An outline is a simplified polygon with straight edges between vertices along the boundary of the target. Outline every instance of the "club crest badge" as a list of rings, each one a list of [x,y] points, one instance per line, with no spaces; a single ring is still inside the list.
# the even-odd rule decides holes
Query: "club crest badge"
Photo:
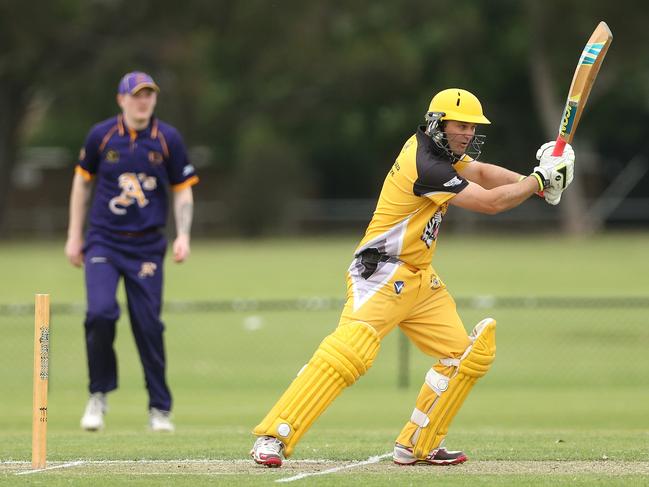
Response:
[[[163,163],[164,159],[162,154],[156,151],[149,151],[148,154],[148,159],[150,164],[155,165],[159,165]]]
[[[111,149],[106,152],[105,158],[106,162],[111,163],[115,163],[119,162],[120,156],[118,151]]]
[[[405,285],[403,281],[395,281],[394,283],[394,287],[396,294],[400,294],[402,291]]]

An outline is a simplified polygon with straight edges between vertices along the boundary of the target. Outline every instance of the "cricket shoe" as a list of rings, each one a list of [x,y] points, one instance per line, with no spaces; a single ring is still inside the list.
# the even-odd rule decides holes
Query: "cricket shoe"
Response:
[[[174,432],[175,428],[173,424],[170,419],[170,412],[151,407],[149,410],[149,424],[151,431],[158,432]]]
[[[276,438],[271,436],[259,436],[255,442],[250,452],[250,454],[256,463],[272,468],[280,467],[282,465],[284,444]]]
[[[104,427],[104,421],[103,417],[107,410],[107,406],[106,395],[101,392],[91,393],[89,398],[83,415],[81,421],[81,428],[87,431],[96,431]]]
[[[431,451],[425,459],[420,459],[414,456],[412,448],[396,443],[394,448],[393,457],[394,463],[400,465],[428,465],[441,466],[461,464],[469,458],[461,451],[449,451],[442,446]]]

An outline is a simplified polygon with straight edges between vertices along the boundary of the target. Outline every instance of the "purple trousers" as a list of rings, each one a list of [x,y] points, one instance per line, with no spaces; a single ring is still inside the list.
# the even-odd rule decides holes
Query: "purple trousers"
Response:
[[[155,232],[138,235],[122,235],[91,229],[88,233],[84,250],[87,305],[85,328],[90,393],[112,391],[118,387],[117,359],[113,345],[120,311],[116,298],[117,285],[123,277],[131,326],[143,368],[146,386],[149,396],[149,406],[167,411],[171,411],[171,394],[166,381],[166,363],[163,336],[164,326],[160,318],[162,302],[163,272],[163,261],[166,249],[166,239],[161,233]]]

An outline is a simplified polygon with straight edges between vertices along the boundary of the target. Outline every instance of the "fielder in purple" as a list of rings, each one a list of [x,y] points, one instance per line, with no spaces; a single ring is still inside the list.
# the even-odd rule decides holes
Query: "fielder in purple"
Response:
[[[116,325],[120,312],[116,297],[118,283],[123,277],[131,325],[144,371],[146,386],[149,396],[149,421],[153,431],[173,431],[174,427],[170,419],[172,400],[166,377],[166,365],[163,335],[164,325],[160,319],[163,281],[163,264],[167,243],[162,230],[167,220],[168,206],[167,188],[172,189],[176,236],[173,245],[174,261],[183,262],[189,255],[193,201],[192,186],[199,181],[190,163],[179,131],[153,116],[159,88],[150,76],[141,72],[130,72],[123,77],[118,88],[117,101],[123,113],[92,126],[75,169],[70,200],[70,219],[65,253],[74,266],[85,266],[87,305],[85,324],[90,396],[81,423],[83,429],[93,431],[103,428],[107,393],[118,387],[116,355],[113,346]],[[84,240],[83,227],[93,186],[94,190],[88,221],[88,229]]]

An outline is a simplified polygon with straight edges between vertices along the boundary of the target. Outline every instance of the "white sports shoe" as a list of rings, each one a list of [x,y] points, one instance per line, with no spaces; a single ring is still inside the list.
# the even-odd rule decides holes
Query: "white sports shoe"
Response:
[[[103,417],[107,410],[106,394],[99,392],[90,395],[81,422],[82,429],[89,431],[96,431],[104,427],[104,422]]]
[[[440,444],[440,447],[431,451],[425,459],[420,459],[414,456],[412,448],[396,443],[393,452],[393,462],[399,465],[432,465],[439,466],[454,465],[462,463],[467,460],[467,456],[461,451],[449,451]]]
[[[149,421],[150,429],[155,432],[172,432],[176,429],[170,419],[170,412],[161,410],[156,408],[150,408],[149,413]]]
[[[272,468],[280,467],[282,465],[284,444],[276,438],[271,436],[259,436],[255,442],[250,452],[250,454],[256,463]]]

